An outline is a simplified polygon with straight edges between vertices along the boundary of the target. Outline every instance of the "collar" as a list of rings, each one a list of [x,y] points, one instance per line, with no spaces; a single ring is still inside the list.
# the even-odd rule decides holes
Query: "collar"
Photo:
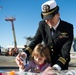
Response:
[[[55,29],[56,31],[56,29],[58,26],[60,22],[60,18],[58,22],[55,26],[53,26],[54,31]],[[50,28],[51,28],[51,27],[50,26]]]
[[[40,69],[46,64],[44,63],[40,65],[39,64]]]

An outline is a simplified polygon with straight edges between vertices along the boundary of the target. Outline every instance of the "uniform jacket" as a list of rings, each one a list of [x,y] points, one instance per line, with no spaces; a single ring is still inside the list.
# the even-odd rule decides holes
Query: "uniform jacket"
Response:
[[[35,35],[34,40],[30,43],[29,47],[33,50],[33,49],[37,44],[42,42],[43,40],[44,44],[48,45],[48,46],[50,50],[50,55],[52,63],[52,65],[57,64],[64,70],[69,68],[68,67],[70,59],[70,51],[73,39],[73,25],[64,21],[60,20],[60,22],[53,36],[53,40],[51,39],[50,32],[50,27],[44,22],[46,21],[41,21],[39,22],[39,26]]]

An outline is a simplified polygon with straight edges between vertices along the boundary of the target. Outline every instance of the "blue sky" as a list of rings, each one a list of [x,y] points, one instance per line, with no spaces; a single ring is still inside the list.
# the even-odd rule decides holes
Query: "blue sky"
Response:
[[[9,45],[13,45],[13,36],[11,22],[9,22],[5,21],[5,18],[12,16],[16,18],[16,20],[14,22],[15,31],[17,43],[18,45],[22,45],[26,44],[26,39],[25,41],[24,37],[33,36],[34,36],[38,27],[38,24],[41,19],[40,12],[41,14],[41,6],[45,1],[49,1],[47,0],[0,0],[0,6],[4,7],[1,9],[0,10],[0,44],[1,46],[6,47]],[[73,24],[74,28],[74,36],[76,36],[76,24],[75,26],[76,22],[76,0],[56,0],[56,1],[60,8],[60,17],[61,19],[69,22]]]

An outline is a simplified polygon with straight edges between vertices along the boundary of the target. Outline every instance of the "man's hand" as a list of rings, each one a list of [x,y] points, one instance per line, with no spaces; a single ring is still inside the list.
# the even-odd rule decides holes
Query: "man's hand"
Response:
[[[48,75],[55,74],[55,69],[54,71],[52,67],[48,67],[43,71],[42,75]]]
[[[48,72],[49,70],[53,70],[53,68],[51,67],[47,67],[44,71],[44,72]]]

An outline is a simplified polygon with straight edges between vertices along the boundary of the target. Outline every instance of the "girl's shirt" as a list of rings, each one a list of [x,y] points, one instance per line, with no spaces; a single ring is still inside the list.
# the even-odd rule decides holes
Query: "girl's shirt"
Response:
[[[25,71],[28,71],[35,72],[38,68],[41,72],[44,71],[47,67],[51,66],[50,63],[45,63],[41,65],[36,64],[34,61],[30,61],[28,65],[26,66],[25,67]]]

